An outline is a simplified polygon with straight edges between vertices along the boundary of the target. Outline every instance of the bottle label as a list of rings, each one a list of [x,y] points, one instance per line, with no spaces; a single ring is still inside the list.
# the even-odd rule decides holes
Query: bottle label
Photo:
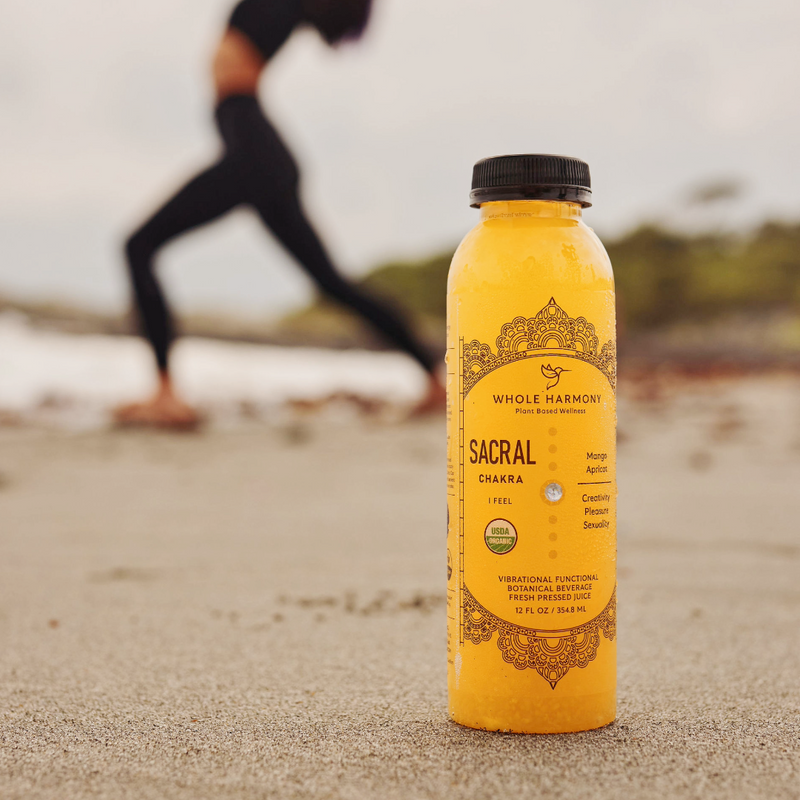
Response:
[[[459,640],[483,647],[494,640],[504,660],[520,670],[535,669],[554,689],[569,669],[589,666],[604,641],[615,637],[616,483],[615,472],[616,360],[614,340],[600,341],[594,325],[582,316],[571,317],[553,298],[533,317],[519,316],[498,327],[495,345],[455,333],[459,340],[451,342],[458,355],[457,384],[450,410],[451,442],[447,492],[458,504],[448,510],[457,532],[457,554],[448,553],[449,571],[454,561],[458,564]]]

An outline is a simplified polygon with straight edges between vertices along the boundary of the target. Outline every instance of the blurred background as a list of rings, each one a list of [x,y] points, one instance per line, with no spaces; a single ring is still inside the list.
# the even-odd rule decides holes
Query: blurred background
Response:
[[[155,366],[147,343],[134,335],[121,243],[153,209],[218,153],[210,61],[232,6],[231,0],[5,0],[0,35],[0,730],[1,797],[209,797],[484,798],[489,794],[618,797],[624,784],[632,797],[797,798],[799,694],[800,274],[800,4],[786,0],[570,0],[377,0],[365,39],[332,51],[312,30],[295,34],[265,70],[260,99],[302,167],[304,202],[344,274],[405,308],[431,347],[444,351],[445,278],[454,247],[479,218],[468,199],[473,162],[496,154],[534,152],[576,155],[591,165],[595,205],[583,215],[608,247],[619,288],[619,723],[585,737],[511,737],[463,730],[447,722],[445,682],[445,415],[408,419],[408,410],[425,391],[425,374],[404,354],[383,350],[361,321],[317,299],[311,285],[250,212],[243,210],[164,249],[157,264],[184,331],[170,365],[179,390],[209,421],[196,436],[111,427],[111,408],[153,391]]]
[[[477,219],[467,200],[472,163],[483,156],[517,152],[554,152],[580,156],[592,165],[595,205],[585,217],[608,245],[620,288],[623,356],[719,356],[731,345],[742,359],[793,358],[800,345],[800,195],[800,160],[795,157],[800,111],[791,99],[800,93],[799,9],[782,0],[759,3],[682,0],[662,7],[617,0],[552,4],[506,0],[499,10],[476,0],[378,0],[368,34],[358,45],[329,49],[311,29],[295,35],[267,68],[260,97],[302,166],[304,199],[342,271],[409,308],[431,343],[442,345],[446,269],[454,246]],[[0,308],[4,313],[0,406],[19,412],[39,395],[79,391],[65,379],[36,377],[35,344],[23,359],[21,324],[92,334],[129,332],[128,291],[119,244],[147,213],[217,152],[209,60],[231,8],[228,0],[147,0],[118,7],[96,0],[10,4],[0,60]],[[310,285],[248,210],[171,245],[160,257],[160,271],[187,334],[266,343],[365,348],[377,346],[364,326],[347,314],[315,301]]]

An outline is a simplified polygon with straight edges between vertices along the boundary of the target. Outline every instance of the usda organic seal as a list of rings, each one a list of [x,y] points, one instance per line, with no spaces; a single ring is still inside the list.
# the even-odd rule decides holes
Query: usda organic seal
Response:
[[[500,555],[506,554],[512,550],[516,544],[517,540],[517,532],[512,523],[504,519],[496,519],[489,523],[486,528],[484,536],[487,547],[494,553]]]

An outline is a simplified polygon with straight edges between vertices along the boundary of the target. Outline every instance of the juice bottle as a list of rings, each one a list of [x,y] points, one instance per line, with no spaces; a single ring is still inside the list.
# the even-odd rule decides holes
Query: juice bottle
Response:
[[[475,164],[471,200],[482,216],[455,253],[448,282],[448,678],[450,715],[455,722],[474,728],[525,733],[575,732],[599,727],[614,721],[616,704],[616,402],[615,296],[611,264],[601,242],[582,220],[582,209],[591,205],[589,166],[577,159],[543,154],[489,158]]]

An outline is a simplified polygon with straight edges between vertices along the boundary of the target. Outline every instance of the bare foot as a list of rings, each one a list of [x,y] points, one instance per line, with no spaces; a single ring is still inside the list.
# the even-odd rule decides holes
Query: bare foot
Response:
[[[429,379],[428,389],[425,396],[414,408],[411,416],[416,417],[437,414],[445,411],[447,399],[446,389],[438,377],[431,375]]]
[[[167,374],[160,374],[159,388],[151,398],[145,401],[121,406],[114,410],[114,419],[117,424],[123,426],[144,426],[184,430],[195,430],[202,420],[198,412],[177,396]]]

